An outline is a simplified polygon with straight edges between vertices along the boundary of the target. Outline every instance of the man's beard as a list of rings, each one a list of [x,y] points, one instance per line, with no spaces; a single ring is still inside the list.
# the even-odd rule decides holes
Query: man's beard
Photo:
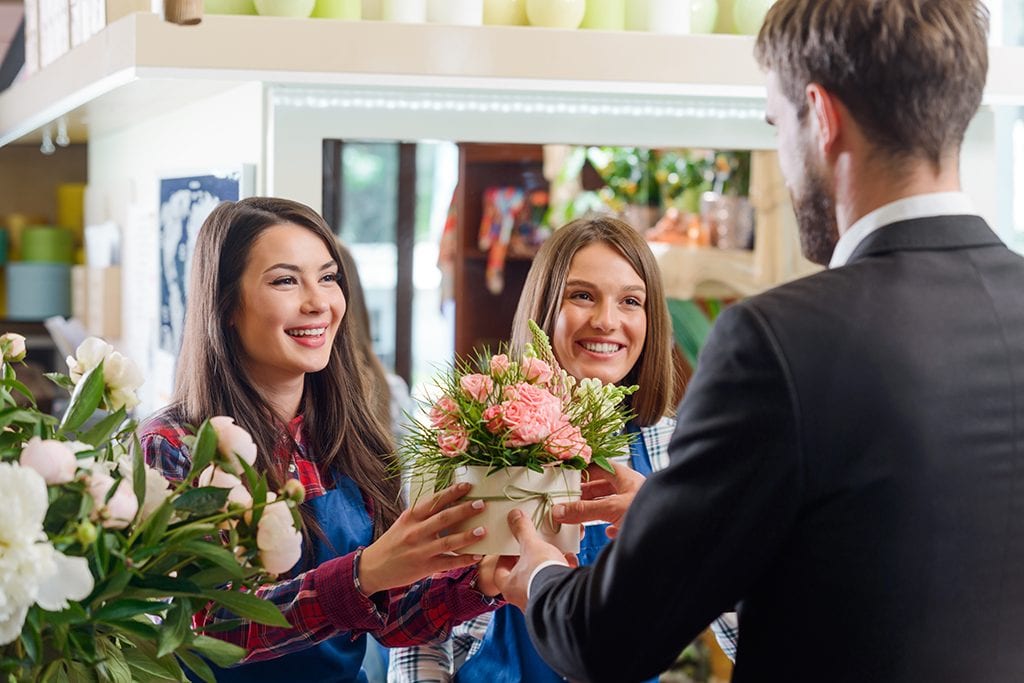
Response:
[[[834,199],[829,193],[822,177],[812,169],[808,169],[803,192],[800,197],[792,196],[792,202],[797,221],[802,253],[811,262],[821,265],[828,265],[839,238],[839,234]]]

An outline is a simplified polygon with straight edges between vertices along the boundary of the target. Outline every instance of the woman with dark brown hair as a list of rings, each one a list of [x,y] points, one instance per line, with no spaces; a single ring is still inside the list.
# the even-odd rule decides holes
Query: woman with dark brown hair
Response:
[[[286,630],[248,622],[210,634],[248,649],[241,666],[216,672],[219,681],[366,681],[360,669],[367,632],[386,645],[410,645],[443,636],[455,624],[496,607],[492,577],[478,572],[479,556],[449,554],[479,539],[485,529],[442,535],[450,525],[479,513],[481,502],[455,504],[468,487],[452,487],[402,512],[399,480],[389,472],[391,441],[387,428],[368,403],[368,392],[345,310],[349,284],[333,233],[319,215],[304,205],[282,199],[254,198],[219,205],[204,223],[197,240],[191,276],[188,307],[173,403],[139,428],[146,460],[175,482],[188,475],[192,459],[182,440],[187,426],[216,415],[228,415],[251,434],[258,449],[256,469],[265,473],[272,488],[298,478],[307,493],[301,509],[305,556],[279,582],[260,588],[257,594],[277,604],[293,627]],[[206,628],[236,618],[230,614],[203,610],[193,620]]]

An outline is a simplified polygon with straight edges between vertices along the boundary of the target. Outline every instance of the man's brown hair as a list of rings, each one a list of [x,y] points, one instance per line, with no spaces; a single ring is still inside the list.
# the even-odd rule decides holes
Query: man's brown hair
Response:
[[[777,0],[768,13],[756,42],[755,55],[762,68],[775,72],[784,95],[797,106],[801,118],[807,114],[805,87],[815,82],[839,98],[880,151],[895,159],[911,157],[925,158],[938,165],[942,159],[959,148],[968,125],[980,104],[988,67],[988,12],[980,0]]]

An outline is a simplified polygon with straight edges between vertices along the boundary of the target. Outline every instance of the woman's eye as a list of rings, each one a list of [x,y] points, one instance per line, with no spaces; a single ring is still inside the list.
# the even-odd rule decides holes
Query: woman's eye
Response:
[[[592,300],[590,293],[586,292],[574,292],[569,294],[569,299],[582,300]]]
[[[295,284],[296,281],[294,277],[290,276],[283,276],[272,281],[272,285],[290,285]]]
[[[638,299],[633,297],[630,297],[624,300],[625,305],[636,307],[643,307],[643,302]]]
[[[322,281],[327,282],[338,282],[339,280],[338,273],[329,273],[322,276]]]

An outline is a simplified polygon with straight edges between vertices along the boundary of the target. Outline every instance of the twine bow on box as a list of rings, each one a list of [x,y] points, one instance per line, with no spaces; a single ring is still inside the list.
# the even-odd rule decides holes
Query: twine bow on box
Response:
[[[464,500],[481,500],[487,502],[509,501],[518,503],[536,500],[540,501],[532,516],[532,520],[535,527],[540,531],[542,523],[547,522],[548,529],[553,533],[558,533],[562,527],[561,523],[556,523],[553,518],[553,507],[556,498],[565,498],[580,497],[580,490],[540,491],[528,489],[512,484],[505,484],[501,496],[466,496]]]

